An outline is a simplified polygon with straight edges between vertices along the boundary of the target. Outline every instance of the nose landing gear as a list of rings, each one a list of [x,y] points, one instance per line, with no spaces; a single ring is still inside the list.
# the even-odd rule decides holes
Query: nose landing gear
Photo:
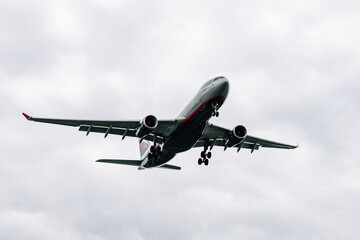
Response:
[[[217,103],[213,104],[212,103],[213,113],[212,111],[212,116],[218,117],[219,116],[218,107],[219,109],[219,104]]]

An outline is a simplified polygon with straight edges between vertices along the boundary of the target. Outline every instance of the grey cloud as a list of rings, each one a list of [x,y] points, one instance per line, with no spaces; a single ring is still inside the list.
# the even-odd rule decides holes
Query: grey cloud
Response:
[[[1,162],[0,175],[0,239],[169,239],[310,239],[354,239],[358,236],[359,166],[356,147],[359,143],[359,58],[358,3],[353,1],[341,2],[306,1],[300,2],[279,1],[271,4],[266,1],[178,2],[88,1],[72,2],[1,2],[0,55]],[[24,111],[35,116],[100,119],[139,119],[151,113],[163,119],[173,118],[206,80],[217,75],[224,75],[230,79],[230,93],[215,123],[229,128],[243,123],[252,135],[295,144],[300,141],[300,149],[289,151],[263,149],[251,155],[248,151],[214,150],[212,161],[207,168],[197,166],[196,162],[200,149],[195,149],[177,156],[172,163],[183,166],[181,172],[158,170],[140,172],[133,168],[94,163],[99,158],[135,158],[139,156],[136,140],[91,134],[87,137],[73,128],[26,122],[20,113]]]

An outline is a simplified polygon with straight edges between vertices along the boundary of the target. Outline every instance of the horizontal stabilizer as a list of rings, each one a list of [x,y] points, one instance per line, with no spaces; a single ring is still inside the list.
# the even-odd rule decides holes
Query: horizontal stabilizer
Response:
[[[173,165],[166,164],[159,167],[161,168],[170,169],[177,170],[181,170],[181,167],[180,167]]]
[[[95,162],[102,162],[107,163],[118,164],[134,166],[140,166],[142,162],[141,160],[129,160],[111,159],[100,159]],[[181,170],[181,167],[176,166],[167,164],[160,166],[160,168],[170,169],[177,170]]]
[[[127,160],[111,159],[100,159],[95,162],[98,162],[110,163],[117,164],[127,165],[136,166],[140,166],[142,162],[141,160]]]

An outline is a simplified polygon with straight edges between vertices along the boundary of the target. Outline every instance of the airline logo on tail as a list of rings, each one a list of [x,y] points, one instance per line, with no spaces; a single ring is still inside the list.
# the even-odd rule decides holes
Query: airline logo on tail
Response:
[[[139,143],[140,156],[142,160],[146,157],[147,154],[146,154],[151,146],[151,143],[147,140],[142,140],[144,141],[140,142]]]

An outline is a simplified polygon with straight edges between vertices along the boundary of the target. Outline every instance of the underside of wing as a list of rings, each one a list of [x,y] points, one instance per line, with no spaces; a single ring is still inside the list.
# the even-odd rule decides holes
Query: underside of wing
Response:
[[[209,141],[210,143],[209,142],[210,147],[215,146],[223,147],[225,148],[226,139],[201,139],[192,147],[204,147],[205,145],[205,141]],[[259,144],[250,143],[246,142],[244,142],[240,145],[238,144],[234,146],[233,147],[233,148],[237,148],[240,150],[241,148],[259,150],[259,149],[261,145]]]
[[[255,137],[248,135],[247,135],[245,139],[245,143],[246,142],[256,143],[261,145],[261,147],[268,148],[273,148],[290,149],[294,149],[298,147],[298,146],[291,145],[277,142],[260,138]]]
[[[228,139],[230,131],[232,130],[224,128],[212,124],[208,124],[205,129],[203,134],[201,138],[193,147],[204,147],[206,144],[212,148],[214,146],[220,146],[226,148],[226,143]],[[237,144],[236,144],[231,147],[237,148],[238,152],[241,148],[251,149],[252,153],[255,150],[259,150],[260,147],[269,148],[292,149],[297,148],[297,146],[286,144],[281,143],[251,136],[250,135],[246,135],[245,139]]]
[[[107,134],[122,135],[123,140],[126,136],[132,137],[136,137],[136,131],[139,125],[140,120],[130,121],[106,120],[84,120],[66,119],[44,118],[35,118],[23,113],[27,120],[38,122],[53,124],[62,125],[66,126],[79,127],[79,131],[84,131],[87,135],[91,132],[99,133],[103,133],[105,138],[109,135]],[[155,139],[157,143],[162,143],[165,137],[169,136],[175,129],[179,124],[177,120],[159,120],[156,129],[143,138],[150,141],[155,141]]]

